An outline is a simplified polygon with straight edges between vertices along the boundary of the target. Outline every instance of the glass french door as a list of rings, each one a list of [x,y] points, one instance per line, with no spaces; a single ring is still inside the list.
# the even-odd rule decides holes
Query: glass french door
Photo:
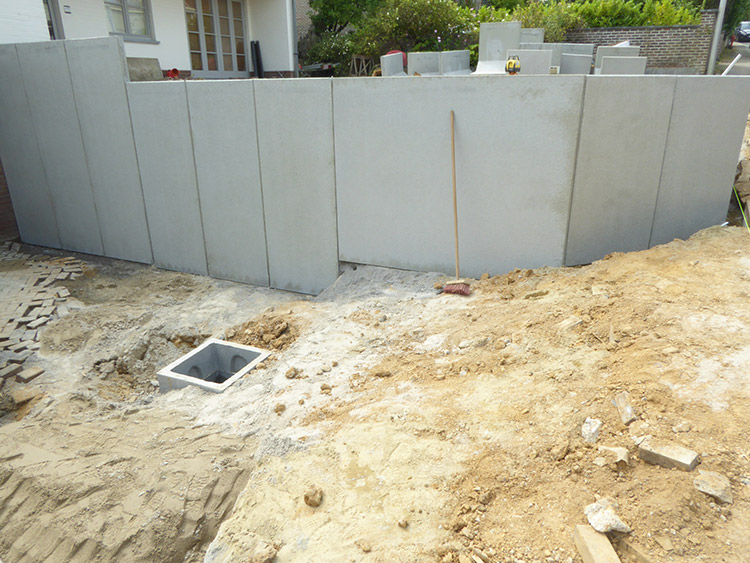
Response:
[[[190,52],[192,75],[201,78],[240,78],[249,76],[244,27],[244,6],[242,0],[184,0]]]

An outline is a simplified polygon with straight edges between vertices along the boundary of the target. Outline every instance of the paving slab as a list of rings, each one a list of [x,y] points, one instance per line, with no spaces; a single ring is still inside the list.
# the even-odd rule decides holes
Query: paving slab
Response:
[[[687,471],[691,471],[695,469],[700,462],[698,453],[677,444],[668,442],[658,441],[652,438],[648,438],[639,444],[638,454],[641,459],[646,462],[652,464],[659,465],[666,468],[675,468]]]
[[[588,525],[576,525],[573,534],[573,539],[575,544],[584,563],[621,563],[619,558],[606,535],[595,530]]]

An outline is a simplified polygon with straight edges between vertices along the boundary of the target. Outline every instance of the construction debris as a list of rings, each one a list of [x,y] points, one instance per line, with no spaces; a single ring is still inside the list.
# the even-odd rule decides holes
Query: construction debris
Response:
[[[604,533],[614,531],[628,533],[633,530],[619,518],[615,511],[616,505],[613,499],[603,498],[585,507],[584,512],[591,526],[596,530]]]
[[[658,442],[652,438],[648,438],[640,442],[638,452],[640,459],[648,463],[661,466],[667,468],[675,468],[687,471],[692,471],[699,463],[699,455],[693,451],[676,444],[665,442]]]
[[[590,443],[594,443],[597,441],[600,430],[602,426],[602,421],[597,419],[586,418],[582,426],[581,434],[584,440]]]
[[[727,477],[719,473],[705,470],[699,470],[699,476],[695,478],[693,482],[696,489],[717,499],[722,502],[730,504],[733,502],[733,498],[730,481]]]
[[[322,502],[323,496],[323,492],[321,488],[316,486],[312,486],[304,495],[304,502],[309,506],[314,508],[319,506]]]
[[[614,397],[613,402],[617,409],[624,425],[628,425],[637,420],[637,416],[635,415],[634,410],[629,401],[629,395],[625,390],[624,392],[619,393]]]
[[[622,563],[606,535],[597,531],[586,525],[576,525],[573,534],[573,540],[584,563]]]

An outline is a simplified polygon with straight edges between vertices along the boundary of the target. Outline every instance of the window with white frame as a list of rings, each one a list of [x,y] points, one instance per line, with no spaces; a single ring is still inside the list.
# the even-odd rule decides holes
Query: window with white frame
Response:
[[[108,18],[109,29],[112,34],[122,35],[127,40],[154,40],[153,33],[149,2],[148,0],[104,0],[106,10]]]

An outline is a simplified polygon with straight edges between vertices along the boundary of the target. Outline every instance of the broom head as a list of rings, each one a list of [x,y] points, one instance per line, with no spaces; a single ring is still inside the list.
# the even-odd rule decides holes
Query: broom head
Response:
[[[468,296],[471,293],[470,286],[467,280],[461,279],[448,281],[443,287],[442,291],[445,293]]]

